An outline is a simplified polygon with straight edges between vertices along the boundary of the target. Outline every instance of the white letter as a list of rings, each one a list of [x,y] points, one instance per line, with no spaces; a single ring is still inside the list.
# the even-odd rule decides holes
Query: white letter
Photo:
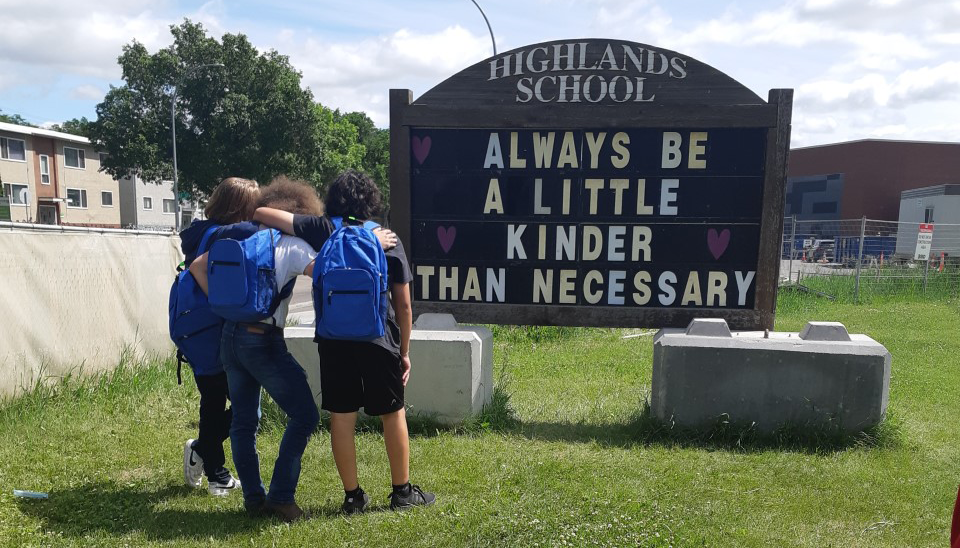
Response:
[[[623,305],[625,301],[623,294],[624,286],[623,282],[626,276],[626,271],[610,271],[608,278],[609,282],[607,292],[607,304],[612,305]]]
[[[586,275],[584,279],[583,293],[586,301],[590,304],[595,304],[599,302],[603,295],[603,291],[593,291],[592,287],[594,283],[602,283],[603,278],[600,272],[596,270],[591,270]]]
[[[559,304],[576,304],[575,285],[574,281],[577,274],[576,270],[569,269],[560,271],[560,285]]]
[[[597,179],[589,178],[585,180],[584,185],[590,192],[589,207],[589,213],[592,215],[596,215],[598,210],[598,191],[604,188],[604,179]]]
[[[552,296],[553,278],[554,270],[550,269],[546,270],[546,277],[544,271],[537,268],[534,272],[534,282],[533,303],[540,303],[541,301],[547,304],[552,303]]]
[[[524,260],[527,258],[525,252],[521,239],[521,237],[527,225],[518,225],[509,224],[508,227],[507,244],[508,248],[507,253],[507,259],[514,259],[515,257]]]
[[[676,132],[664,132],[663,137],[662,162],[662,168],[666,168],[670,169],[678,167],[681,162],[681,155],[680,151],[681,139],[681,135]]]
[[[542,185],[542,178],[536,178],[535,181],[534,214],[551,214],[551,207],[542,205],[542,198],[543,194]]]
[[[595,170],[598,166],[599,154],[601,151],[604,140],[605,140],[606,132],[601,132],[595,135],[593,132],[586,132],[586,139],[591,156],[590,163],[590,167]],[[593,78],[595,75],[590,77]]]
[[[738,305],[743,306],[746,304],[746,296],[755,275],[755,271],[748,271],[745,277],[741,271],[735,271],[735,275],[739,294],[738,301]]]
[[[601,253],[603,245],[602,240],[602,231],[596,226],[587,225],[583,227],[583,246],[582,259],[585,261],[593,261],[598,259]]]
[[[492,166],[503,168],[504,166],[499,136],[496,132],[490,134],[487,151],[483,167],[488,168]]]
[[[659,302],[664,306],[668,306],[672,305],[676,298],[676,293],[671,284],[675,284],[677,281],[677,277],[672,271],[665,271],[660,275],[658,284],[660,289],[662,292],[658,297]]]
[[[439,267],[439,299],[442,300],[458,300],[459,291],[458,287],[459,283],[458,276],[458,267],[450,267],[448,276],[448,267]],[[448,292],[452,296],[448,299],[447,296]]]
[[[483,212],[485,213],[495,212],[501,214],[505,213],[504,212],[498,178],[491,178],[488,188],[488,192]]]
[[[626,226],[616,226],[612,225],[608,227],[608,252],[607,257],[608,261],[625,261],[625,254],[623,250],[624,243],[624,238],[627,228]]]
[[[677,195],[676,191],[680,184],[678,179],[662,179],[661,190],[660,215],[677,215],[677,207],[675,203],[677,199]]]
[[[577,226],[572,226],[568,227],[569,232],[564,230],[563,226],[557,226],[556,255],[556,260],[576,260],[576,240]]]
[[[463,294],[463,300],[468,302],[471,298],[479,302],[482,301],[482,295],[480,290],[480,286],[477,269],[473,267],[468,268],[468,273]]]
[[[707,306],[718,306],[722,307],[726,306],[726,287],[729,279],[725,273],[711,270],[708,274],[707,298],[705,304]],[[717,304],[714,304],[715,300]]]
[[[526,160],[522,158],[519,158],[518,151],[518,132],[511,132],[510,137],[510,168],[526,168]]]
[[[420,297],[425,300],[430,298],[429,283],[431,276],[435,274],[435,267],[431,266],[417,266],[417,275],[421,277],[422,283],[422,288]]]
[[[708,132],[691,132],[690,137],[688,160],[688,168],[693,169],[706,169],[706,159],[701,156],[705,153],[705,146],[701,145],[706,142],[708,137]]]
[[[494,269],[488,267],[486,278],[486,302],[493,302],[493,297],[495,292],[497,302],[504,302],[505,298],[505,268],[499,268],[499,278],[496,277]]]

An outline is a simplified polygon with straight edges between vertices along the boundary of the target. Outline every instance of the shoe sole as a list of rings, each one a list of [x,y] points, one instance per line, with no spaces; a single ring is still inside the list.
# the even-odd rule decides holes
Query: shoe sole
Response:
[[[193,451],[192,448],[192,444],[195,440],[191,439],[184,443],[184,449],[183,467],[184,477],[184,482],[188,487],[199,488],[202,486],[202,476],[197,478],[196,482],[190,482],[190,470],[192,467],[190,464],[190,455]]]

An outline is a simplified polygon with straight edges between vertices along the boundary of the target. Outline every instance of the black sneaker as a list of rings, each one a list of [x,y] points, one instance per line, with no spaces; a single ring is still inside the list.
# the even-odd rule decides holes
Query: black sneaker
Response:
[[[436,498],[433,493],[425,492],[417,485],[412,485],[408,483],[404,489],[395,489],[390,496],[390,506],[391,510],[401,510],[418,506],[428,506],[433,504]]]
[[[370,500],[369,496],[361,489],[358,489],[359,493],[345,494],[345,498],[341,508],[345,514],[356,514],[364,512],[369,504]]]

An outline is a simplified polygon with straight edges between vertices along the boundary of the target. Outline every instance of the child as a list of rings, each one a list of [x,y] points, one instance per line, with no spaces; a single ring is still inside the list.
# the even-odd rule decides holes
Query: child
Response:
[[[300,473],[301,459],[309,438],[319,423],[319,414],[304,371],[287,350],[283,334],[290,297],[282,300],[273,317],[254,324],[225,322],[221,340],[221,359],[228,379],[229,391],[233,407],[233,421],[230,433],[234,462],[241,480],[245,507],[251,514],[272,513],[289,523],[298,520],[304,516],[294,497]],[[268,494],[261,480],[256,443],[262,386],[289,418],[280,446]],[[305,183],[279,178],[262,191],[259,204],[299,214],[319,215],[322,211],[321,203],[314,190]],[[275,270],[278,287],[282,287],[301,274],[311,275],[316,252],[300,238],[283,235],[275,249]],[[191,264],[191,271],[202,289],[207,292],[206,253]]]
[[[183,468],[185,484],[192,487],[201,487],[204,474],[208,480],[208,493],[219,496],[226,495],[240,487],[240,482],[235,479],[225,467],[223,443],[228,437],[232,418],[231,409],[225,407],[228,398],[227,377],[219,363],[211,371],[194,367],[194,377],[200,396],[199,421],[199,431],[196,439],[188,439],[184,445]],[[181,245],[187,268],[193,263],[204,234],[213,225],[223,225],[216,229],[209,239],[209,245],[216,240],[224,237],[242,239],[254,233],[258,228],[248,220],[252,218],[260,193],[257,182],[233,176],[220,182],[208,200],[204,212],[208,220],[195,221],[180,233]]]
[[[358,409],[362,406],[367,414],[381,416],[393,488],[390,505],[393,510],[431,504],[436,500],[434,495],[409,482],[409,444],[403,395],[410,372],[409,344],[412,325],[412,311],[409,285],[412,275],[402,246],[399,242],[396,247],[386,252],[390,286],[390,304],[383,337],[369,342],[319,339],[321,378],[322,408],[331,413],[331,440],[334,457],[345,493],[342,510],[349,514],[365,511],[370,498],[358,484],[355,441],[355,427]],[[368,176],[351,170],[340,175],[328,188],[325,203],[328,217],[342,217],[344,223],[361,223],[377,214],[380,208],[380,191]],[[298,218],[298,233],[322,232],[329,218]]]

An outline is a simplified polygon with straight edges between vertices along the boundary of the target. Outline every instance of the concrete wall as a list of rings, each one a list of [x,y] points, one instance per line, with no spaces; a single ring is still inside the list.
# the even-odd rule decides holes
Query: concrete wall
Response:
[[[0,302],[0,394],[11,394],[39,377],[54,378],[81,370],[86,373],[116,367],[121,351],[128,346],[138,352],[169,354],[174,349],[169,339],[167,323],[167,301],[176,266],[180,262],[179,239],[171,235],[123,233],[92,233],[57,229],[35,230],[8,226],[0,227],[0,277],[3,281]]]

